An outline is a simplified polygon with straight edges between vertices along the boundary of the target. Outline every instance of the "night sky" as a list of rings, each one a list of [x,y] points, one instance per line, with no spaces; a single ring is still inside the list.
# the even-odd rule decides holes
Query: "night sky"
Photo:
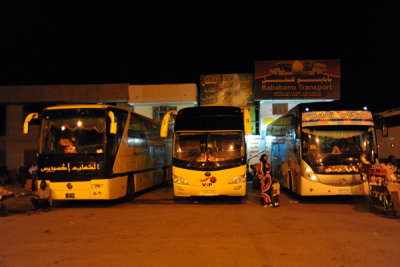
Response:
[[[397,25],[398,16],[394,16],[395,7],[380,1],[297,1],[295,5],[286,2],[282,4],[264,4],[252,3],[219,5],[203,2],[189,2],[178,5],[153,3],[143,6],[137,2],[118,4],[116,0],[109,4],[91,1],[74,5],[72,1],[56,1],[42,1],[30,2],[7,1],[0,3],[0,85],[23,84],[127,83],[134,84],[198,83],[201,74],[230,73],[254,73],[254,60],[314,59],[341,59],[342,99],[352,101],[362,101],[378,110],[399,106],[390,90],[396,90],[399,41],[395,39],[398,34]]]

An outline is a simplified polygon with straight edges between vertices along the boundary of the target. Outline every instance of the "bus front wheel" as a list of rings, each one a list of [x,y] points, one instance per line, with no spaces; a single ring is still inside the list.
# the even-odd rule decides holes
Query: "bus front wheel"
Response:
[[[126,200],[131,201],[129,200],[133,200],[135,193],[135,186],[134,179],[133,175],[129,175],[127,181],[127,185]]]

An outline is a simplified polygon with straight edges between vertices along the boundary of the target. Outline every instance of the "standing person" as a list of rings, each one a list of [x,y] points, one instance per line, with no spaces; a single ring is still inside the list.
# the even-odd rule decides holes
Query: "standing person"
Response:
[[[35,192],[37,189],[37,177],[38,166],[36,162],[36,160],[29,169],[28,172],[30,173],[32,181],[31,190],[33,192]]]
[[[51,190],[47,185],[45,180],[42,180],[39,189],[34,193],[34,197],[30,200],[34,206],[34,210],[47,210],[52,206]]]
[[[271,189],[272,180],[271,176],[272,172],[272,167],[269,163],[268,160],[268,156],[265,154],[263,154],[260,159],[260,163],[258,169],[258,177],[262,180],[260,181],[261,189],[261,197],[264,203],[264,207],[272,206],[271,205],[271,195],[272,187]]]
[[[279,178],[274,178],[274,181],[272,185],[272,203],[274,207],[279,207],[279,201],[280,189],[280,185],[278,179]]]
[[[387,177],[389,181],[396,181],[399,176],[400,178],[400,171],[396,158],[392,155],[391,154],[388,158],[388,163],[386,166],[387,173]]]

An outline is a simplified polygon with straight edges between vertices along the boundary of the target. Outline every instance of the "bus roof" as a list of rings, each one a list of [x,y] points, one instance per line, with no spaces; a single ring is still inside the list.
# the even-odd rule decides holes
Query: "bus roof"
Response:
[[[122,109],[124,110],[128,110],[127,108],[111,105],[104,104],[100,103],[102,104],[74,104],[60,105],[47,107],[43,110],[51,110],[64,109],[68,109],[87,108],[94,108],[103,109],[111,107],[116,108]]]
[[[177,115],[175,121],[175,131],[184,130],[202,130],[206,131],[211,130],[244,130],[243,114],[241,108],[237,107],[229,106],[202,106],[198,107],[191,107],[185,108],[180,110]]]
[[[396,108],[394,109],[387,110],[373,114],[375,115],[379,115],[384,117],[388,117],[398,115],[400,114],[400,108]]]
[[[189,107],[181,109],[178,113],[178,116],[203,116],[218,115],[237,114],[241,113],[241,108],[232,106],[224,106],[206,105],[208,106]]]
[[[336,101],[331,101],[304,103],[299,104],[293,109],[298,108],[299,108],[299,112],[316,111],[345,110],[365,110],[366,105],[364,105],[357,103],[352,103],[339,100],[334,100]]]

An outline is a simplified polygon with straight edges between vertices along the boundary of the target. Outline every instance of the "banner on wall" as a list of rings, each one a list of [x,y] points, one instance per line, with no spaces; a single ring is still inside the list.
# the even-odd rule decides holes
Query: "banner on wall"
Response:
[[[200,87],[199,89],[200,105],[225,105],[243,107],[249,107],[252,105],[253,93],[253,74],[211,74],[209,75],[200,75]]]
[[[340,99],[340,60],[295,60],[273,61],[255,61],[254,96],[255,100],[272,99]]]

